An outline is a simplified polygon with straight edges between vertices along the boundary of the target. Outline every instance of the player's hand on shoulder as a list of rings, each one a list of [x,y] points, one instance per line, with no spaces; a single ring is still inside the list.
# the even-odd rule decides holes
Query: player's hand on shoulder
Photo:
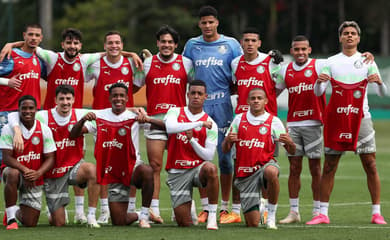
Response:
[[[142,49],[142,50],[138,55],[143,62],[145,59],[153,56],[151,52],[147,49]]]
[[[0,62],[2,62],[5,58],[10,59],[12,51],[12,47],[13,47],[12,43],[7,43],[2,49],[0,53]]]
[[[268,55],[272,57],[273,59],[273,63],[275,64],[279,64],[284,61],[283,55],[280,50],[273,49],[269,51]]]
[[[22,153],[24,149],[24,143],[23,138],[21,134],[15,134],[13,140],[13,145],[14,151],[18,153]]]
[[[87,121],[91,121],[96,120],[96,114],[92,112],[88,112],[82,119],[84,122]]]
[[[318,77],[317,81],[320,82],[326,82],[330,80],[330,76],[326,74],[322,73],[318,76]]]
[[[362,61],[366,64],[370,64],[374,62],[374,58],[375,59],[373,54],[369,52],[365,52],[361,54],[363,55],[362,56],[366,58]]]

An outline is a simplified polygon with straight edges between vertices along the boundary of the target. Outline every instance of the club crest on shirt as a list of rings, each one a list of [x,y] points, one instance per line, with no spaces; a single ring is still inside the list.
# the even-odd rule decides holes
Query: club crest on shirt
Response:
[[[354,67],[358,69],[362,68],[363,66],[363,62],[359,59],[360,60],[356,60],[354,63]]]
[[[304,76],[307,77],[311,77],[312,75],[312,70],[308,69],[304,72]]]
[[[118,134],[121,136],[125,136],[127,132],[125,128],[121,128],[118,130]]]
[[[218,52],[221,54],[225,54],[227,51],[227,46],[225,45],[220,45],[222,46],[218,46]]]
[[[68,126],[68,130],[70,133],[74,125],[73,124],[69,124]]]
[[[129,69],[127,67],[123,67],[121,68],[121,72],[123,75],[127,75],[129,73]]]
[[[172,69],[176,71],[180,70],[180,68],[181,68],[179,63],[175,63],[172,65]]]
[[[353,94],[353,97],[357,99],[361,98],[362,94],[363,93],[359,90],[355,90]]]
[[[32,61],[35,66],[37,66],[38,63],[36,58],[33,58]]]
[[[256,70],[257,70],[257,72],[261,74],[264,73],[265,69],[264,67],[260,65],[261,66],[258,66]]]
[[[81,69],[80,64],[76,62],[73,66],[73,70],[76,72],[80,70]]]
[[[40,138],[36,136],[34,136],[31,141],[33,145],[38,145],[40,142]]]
[[[259,128],[259,133],[263,135],[267,133],[268,132],[268,128],[264,126],[263,126]]]

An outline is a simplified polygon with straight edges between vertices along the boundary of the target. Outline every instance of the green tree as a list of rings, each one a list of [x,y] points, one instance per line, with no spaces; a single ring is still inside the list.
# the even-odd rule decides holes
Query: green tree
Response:
[[[157,0],[129,1],[119,1],[121,0],[107,1],[91,0],[71,6],[67,5],[65,8],[65,12],[64,16],[56,21],[55,26],[55,32],[60,33],[65,27],[74,27],[80,29],[83,33],[84,51],[102,51],[104,36],[107,31],[112,30],[116,30],[120,31],[124,38],[124,46],[125,50],[138,51],[143,48],[150,48],[152,51],[156,49],[156,41],[154,35],[160,26],[164,24],[169,24],[177,30],[185,40],[191,35],[196,24],[197,19],[191,16],[191,12],[187,10],[184,6],[166,5]],[[58,37],[55,41],[61,41]]]

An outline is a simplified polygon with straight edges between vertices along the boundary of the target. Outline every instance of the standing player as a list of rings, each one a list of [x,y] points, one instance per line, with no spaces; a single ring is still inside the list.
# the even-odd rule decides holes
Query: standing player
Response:
[[[89,113],[79,120],[74,126],[71,132],[71,137],[78,137],[87,132],[93,133],[96,137],[95,150],[95,156],[97,164],[97,180],[99,184],[108,184],[108,198],[111,217],[113,225],[127,225],[139,219],[139,226],[142,228],[151,228],[148,222],[149,214],[149,209],[153,193],[153,174],[152,169],[149,165],[145,165],[140,158],[138,137],[139,125],[136,119],[136,114],[127,110],[126,107],[128,100],[128,89],[126,85],[122,83],[113,83],[109,89],[109,100],[113,107]],[[142,208],[139,216],[135,213],[127,213],[128,203],[129,199],[130,185],[137,187],[142,189]],[[84,126],[87,121],[92,121],[96,120],[95,124],[89,122]]]
[[[108,108],[112,105],[108,102],[109,96],[108,89],[113,83],[120,82],[124,83],[129,89],[129,100],[127,104],[128,108],[133,106],[133,98],[132,94],[138,91],[141,85],[139,77],[140,75],[137,71],[136,66],[132,58],[127,58],[122,56],[123,44],[122,37],[118,31],[110,31],[105,35],[104,42],[104,48],[106,52],[106,56],[92,64],[88,70],[88,79],[95,79],[95,84],[93,90],[93,95],[94,97],[92,105],[92,109],[101,109]]]
[[[129,101],[127,103],[127,107],[133,107],[133,95],[131,94],[138,91],[141,85],[134,62],[131,58],[122,57],[123,43],[122,38],[119,32],[115,31],[111,31],[106,34],[104,40],[104,48],[106,51],[106,56],[92,64],[88,70],[88,78],[90,79],[95,78],[95,84],[93,90],[93,95],[94,97],[92,107],[94,109],[101,109],[108,108],[112,105],[108,102],[109,97],[108,88],[114,83],[120,82],[125,84],[129,89],[130,92],[128,96]],[[100,195],[101,199],[101,214],[98,220],[98,223],[107,224],[110,216],[109,211],[107,195],[107,186],[101,186],[101,191]]]
[[[282,91],[277,88],[276,79],[273,78],[281,68],[280,64],[275,64],[270,55],[262,53],[258,51],[261,45],[260,34],[257,29],[249,27],[243,33],[241,41],[241,45],[244,51],[243,55],[236,58],[232,61],[231,66],[233,74],[233,81],[237,86],[237,91],[238,95],[237,104],[235,111],[236,114],[242,113],[248,111],[249,107],[247,101],[249,91],[254,88],[261,88],[267,93],[268,103],[265,107],[267,112],[271,113],[272,115],[277,116],[277,106],[276,97]]]
[[[46,67],[48,76],[47,79],[47,93],[43,108],[47,110],[56,106],[55,101],[55,97],[56,87],[60,85],[71,85],[75,90],[75,101],[74,108],[82,108],[86,70],[89,65],[100,59],[103,53],[87,54],[80,55],[80,51],[82,47],[82,34],[78,29],[68,28],[62,32],[62,39],[61,46],[65,52],[58,53],[38,47],[36,49],[36,53],[39,58],[42,59]],[[10,54],[13,47],[22,47],[23,42],[7,43],[2,50],[0,60]]]
[[[290,208],[290,212],[287,217],[280,221],[281,224],[288,223],[300,222],[299,205],[299,200],[298,196],[301,184],[300,180],[300,176],[302,169],[302,162],[303,156],[307,156],[309,163],[309,167],[312,178],[311,186],[313,198],[313,207],[312,212],[313,216],[318,216],[320,208],[319,194],[319,186],[321,174],[322,134],[323,115],[326,102],[325,94],[318,97],[314,94],[313,87],[324,64],[324,60],[319,60],[308,58],[311,51],[309,41],[305,36],[299,35],[293,39],[290,52],[294,59],[294,61],[283,67],[279,75],[283,83],[283,89],[286,88],[289,93],[287,123],[288,131],[290,135],[297,147],[295,154],[288,156],[290,167],[288,183]]]
[[[185,95],[187,84],[191,79],[190,75],[193,72],[192,61],[185,57],[174,52],[178,45],[179,39],[179,35],[171,26],[164,25],[156,32],[157,46],[159,50],[158,54],[144,60],[144,64],[147,104],[147,113],[154,118],[163,120],[168,109],[172,107],[182,107],[186,105]],[[150,166],[153,168],[154,182],[154,190],[150,213],[151,218],[162,223],[163,219],[160,216],[159,204],[160,182],[160,173],[162,168],[164,152],[168,138],[167,133],[163,130],[150,128],[145,130],[147,152]]]
[[[357,23],[353,21],[344,21],[339,28],[339,41],[341,44],[342,52],[329,58],[318,79],[314,87],[314,91],[317,96],[323,94],[329,82],[332,87],[332,94],[326,109],[324,123],[324,134],[325,160],[321,179],[320,190],[320,214],[307,223],[309,225],[325,223],[329,225],[330,221],[328,215],[329,199],[333,188],[335,175],[339,161],[343,152],[348,151],[353,151],[359,154],[360,159],[367,176],[367,183],[372,202],[372,214],[371,223],[378,224],[387,224],[380,212],[380,182],[378,173],[376,167],[376,159],[375,155],[376,149],[374,131],[368,104],[367,95],[367,86],[369,82],[376,91],[378,95],[382,96],[386,94],[387,88],[381,79],[376,63],[369,64],[363,63],[363,58],[361,53],[357,49],[360,39],[360,29]]]
[[[74,88],[69,85],[61,85],[56,88],[55,108],[38,112],[36,118],[41,122],[49,126],[52,131],[57,148],[55,165],[50,171],[45,174],[45,184],[44,188],[46,195],[46,201],[51,215],[49,220],[52,225],[61,226],[65,224],[65,206],[69,203],[68,184],[80,186],[82,188],[88,187],[89,206],[87,220],[88,226],[96,228],[101,227],[97,224],[95,215],[99,191],[99,186],[96,182],[96,172],[94,164],[90,163],[84,162],[83,158],[84,154],[84,136],[81,136],[76,139],[69,139],[69,132],[72,126],[86,114],[86,111],[81,109],[71,109],[74,101]],[[10,125],[19,127],[16,120],[19,116],[15,113],[9,114]],[[81,219],[80,216],[76,218],[78,213],[76,211],[75,219]],[[19,129],[15,129],[16,133],[21,131]],[[81,213],[84,215],[84,208]],[[17,138],[17,133],[14,137]]]
[[[37,103],[34,97],[30,95],[25,95],[18,100],[20,119],[20,124],[22,132],[25,149],[21,152],[14,149],[12,140],[14,133],[8,124],[3,128],[0,140],[0,149],[2,149],[4,160],[2,167],[3,180],[5,184],[4,189],[4,193],[6,212],[4,216],[3,224],[7,225],[7,230],[14,229],[18,229],[16,218],[25,226],[31,227],[36,226],[40,215],[43,179],[43,175],[54,166],[56,146],[50,129],[45,125],[35,119],[35,115],[37,108]],[[18,197],[18,189],[19,191],[19,197],[20,209],[16,204]]]
[[[294,59],[290,64],[283,66],[278,76],[282,83],[280,87],[288,89],[289,99],[289,108],[287,119],[287,125],[289,133],[297,147],[297,152],[293,155],[289,155],[290,168],[288,184],[289,192],[290,211],[287,217],[279,222],[283,224],[288,223],[300,222],[299,205],[299,199],[298,197],[301,184],[300,180],[300,176],[302,169],[302,162],[303,156],[307,156],[309,160],[309,167],[312,178],[311,186],[313,197],[313,206],[312,213],[313,217],[319,215],[320,209],[320,194],[321,162],[320,160],[322,152],[322,131],[323,117],[326,101],[325,94],[318,97],[314,94],[313,87],[326,61],[319,59],[312,59],[308,57],[311,52],[309,40],[305,36],[299,35],[293,39],[290,52]],[[363,53],[371,60],[374,57],[368,53]]]
[[[4,125],[8,123],[8,112],[18,110],[18,99],[24,95],[31,95],[36,99],[38,108],[40,108],[40,87],[41,69],[42,71],[41,62],[35,54],[34,51],[43,39],[42,30],[41,26],[37,24],[26,25],[25,32],[23,32],[24,43],[21,48],[13,49],[11,54],[11,58],[5,60],[0,63],[0,85],[7,85],[5,86],[0,86],[0,106],[0,130]]]
[[[208,6],[203,6],[199,12],[199,18],[198,27],[202,30],[202,35],[192,38],[186,43],[183,55],[191,59],[194,65],[194,78],[204,80],[207,86],[207,93],[208,97],[204,105],[204,110],[210,117],[216,121],[218,127],[219,143],[217,147],[219,161],[221,193],[222,193],[220,217],[227,214],[229,197],[232,185],[232,174],[233,170],[230,152],[224,154],[221,149],[221,144],[226,130],[231,122],[233,115],[230,97],[230,86],[232,83],[232,77],[230,63],[236,57],[242,55],[242,50],[237,40],[218,33],[217,28],[219,24],[217,11],[214,7]],[[201,198],[203,210],[199,216],[199,222],[205,222],[207,218],[207,208],[208,202],[205,191],[201,191]]]
[[[233,121],[223,142],[223,150],[226,152],[230,150],[234,144],[236,148],[235,179],[234,184],[240,192],[242,206],[247,226],[254,227],[258,226],[260,218],[259,206],[260,194],[260,188],[265,188],[269,197],[267,225],[267,229],[276,229],[275,220],[279,190],[279,182],[278,178],[279,172],[279,166],[274,158],[275,144],[280,141],[289,154],[295,153],[295,145],[292,140],[286,132],[280,119],[265,111],[265,105],[269,102],[264,90],[259,88],[253,88],[248,95],[248,100],[249,108],[248,112],[237,115]]]

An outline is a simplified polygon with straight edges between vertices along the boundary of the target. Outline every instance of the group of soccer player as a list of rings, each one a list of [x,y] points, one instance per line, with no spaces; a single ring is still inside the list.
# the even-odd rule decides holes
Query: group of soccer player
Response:
[[[168,153],[165,167],[172,205],[172,216],[180,227],[205,222],[208,230],[217,230],[219,224],[240,223],[242,211],[247,226],[254,227],[265,224],[267,229],[277,229],[276,216],[279,192],[279,143],[287,151],[290,167],[288,183],[291,211],[279,224],[300,222],[299,203],[300,178],[303,156],[307,156],[312,177],[313,206],[312,219],[305,224],[329,224],[328,207],[338,163],[344,151],[353,151],[359,155],[367,177],[367,183],[372,201],[372,224],[387,224],[380,212],[380,182],[376,166],[375,134],[367,101],[367,84],[371,85],[381,97],[388,92],[371,54],[357,52],[361,32],[356,22],[347,20],[340,25],[339,36],[342,52],[325,60],[312,59],[309,40],[300,34],[292,40],[290,52],[294,60],[286,65],[281,65],[282,58],[279,51],[272,51],[268,54],[258,52],[261,45],[260,34],[256,28],[246,28],[239,42],[218,32],[218,11],[209,5],[200,8],[198,25],[202,34],[189,40],[186,44],[182,55],[175,53],[180,36],[172,27],[164,25],[156,33],[158,53],[152,56],[147,50],[143,62],[135,53],[123,51],[122,37],[118,31],[109,31],[104,38],[104,53],[80,54],[82,37],[80,30],[69,28],[64,30],[61,45],[65,52],[57,53],[38,47],[42,39],[42,30],[39,25],[28,25],[23,33],[24,41],[7,44],[0,53],[0,105],[2,164],[1,168],[4,187],[5,213],[3,222],[7,229],[18,229],[18,221],[25,226],[37,226],[42,204],[42,190],[45,194],[50,224],[60,226],[66,224],[67,215],[65,207],[69,202],[68,185],[75,186],[75,221],[97,229],[111,218],[112,225],[127,225],[137,221],[141,228],[150,228],[150,221],[161,224],[165,221],[160,217],[159,199],[164,150]],[[285,88],[288,92],[287,132],[277,114],[277,97]],[[86,147],[84,137],[88,132],[94,134],[96,166],[83,160]],[[94,80],[92,110],[82,109],[84,82]],[[146,85],[147,109],[134,107],[132,95]],[[139,128],[143,125],[149,164],[142,162],[139,150]],[[37,111],[40,107],[40,75],[47,75],[47,94],[42,111]],[[199,187],[202,210],[197,216],[192,187]],[[136,211],[136,188],[141,189],[142,205],[140,212]],[[88,187],[88,213],[84,215],[84,187]],[[330,101],[326,104],[325,91],[330,82],[332,90]],[[100,193],[101,216],[96,220],[96,209]],[[220,211],[217,215],[219,187],[221,191]],[[218,166],[212,162],[216,149],[218,154]],[[325,152],[324,168],[321,174],[321,155]],[[231,191],[233,199],[231,213],[228,208]],[[237,105],[233,110],[232,99],[236,100]]]

